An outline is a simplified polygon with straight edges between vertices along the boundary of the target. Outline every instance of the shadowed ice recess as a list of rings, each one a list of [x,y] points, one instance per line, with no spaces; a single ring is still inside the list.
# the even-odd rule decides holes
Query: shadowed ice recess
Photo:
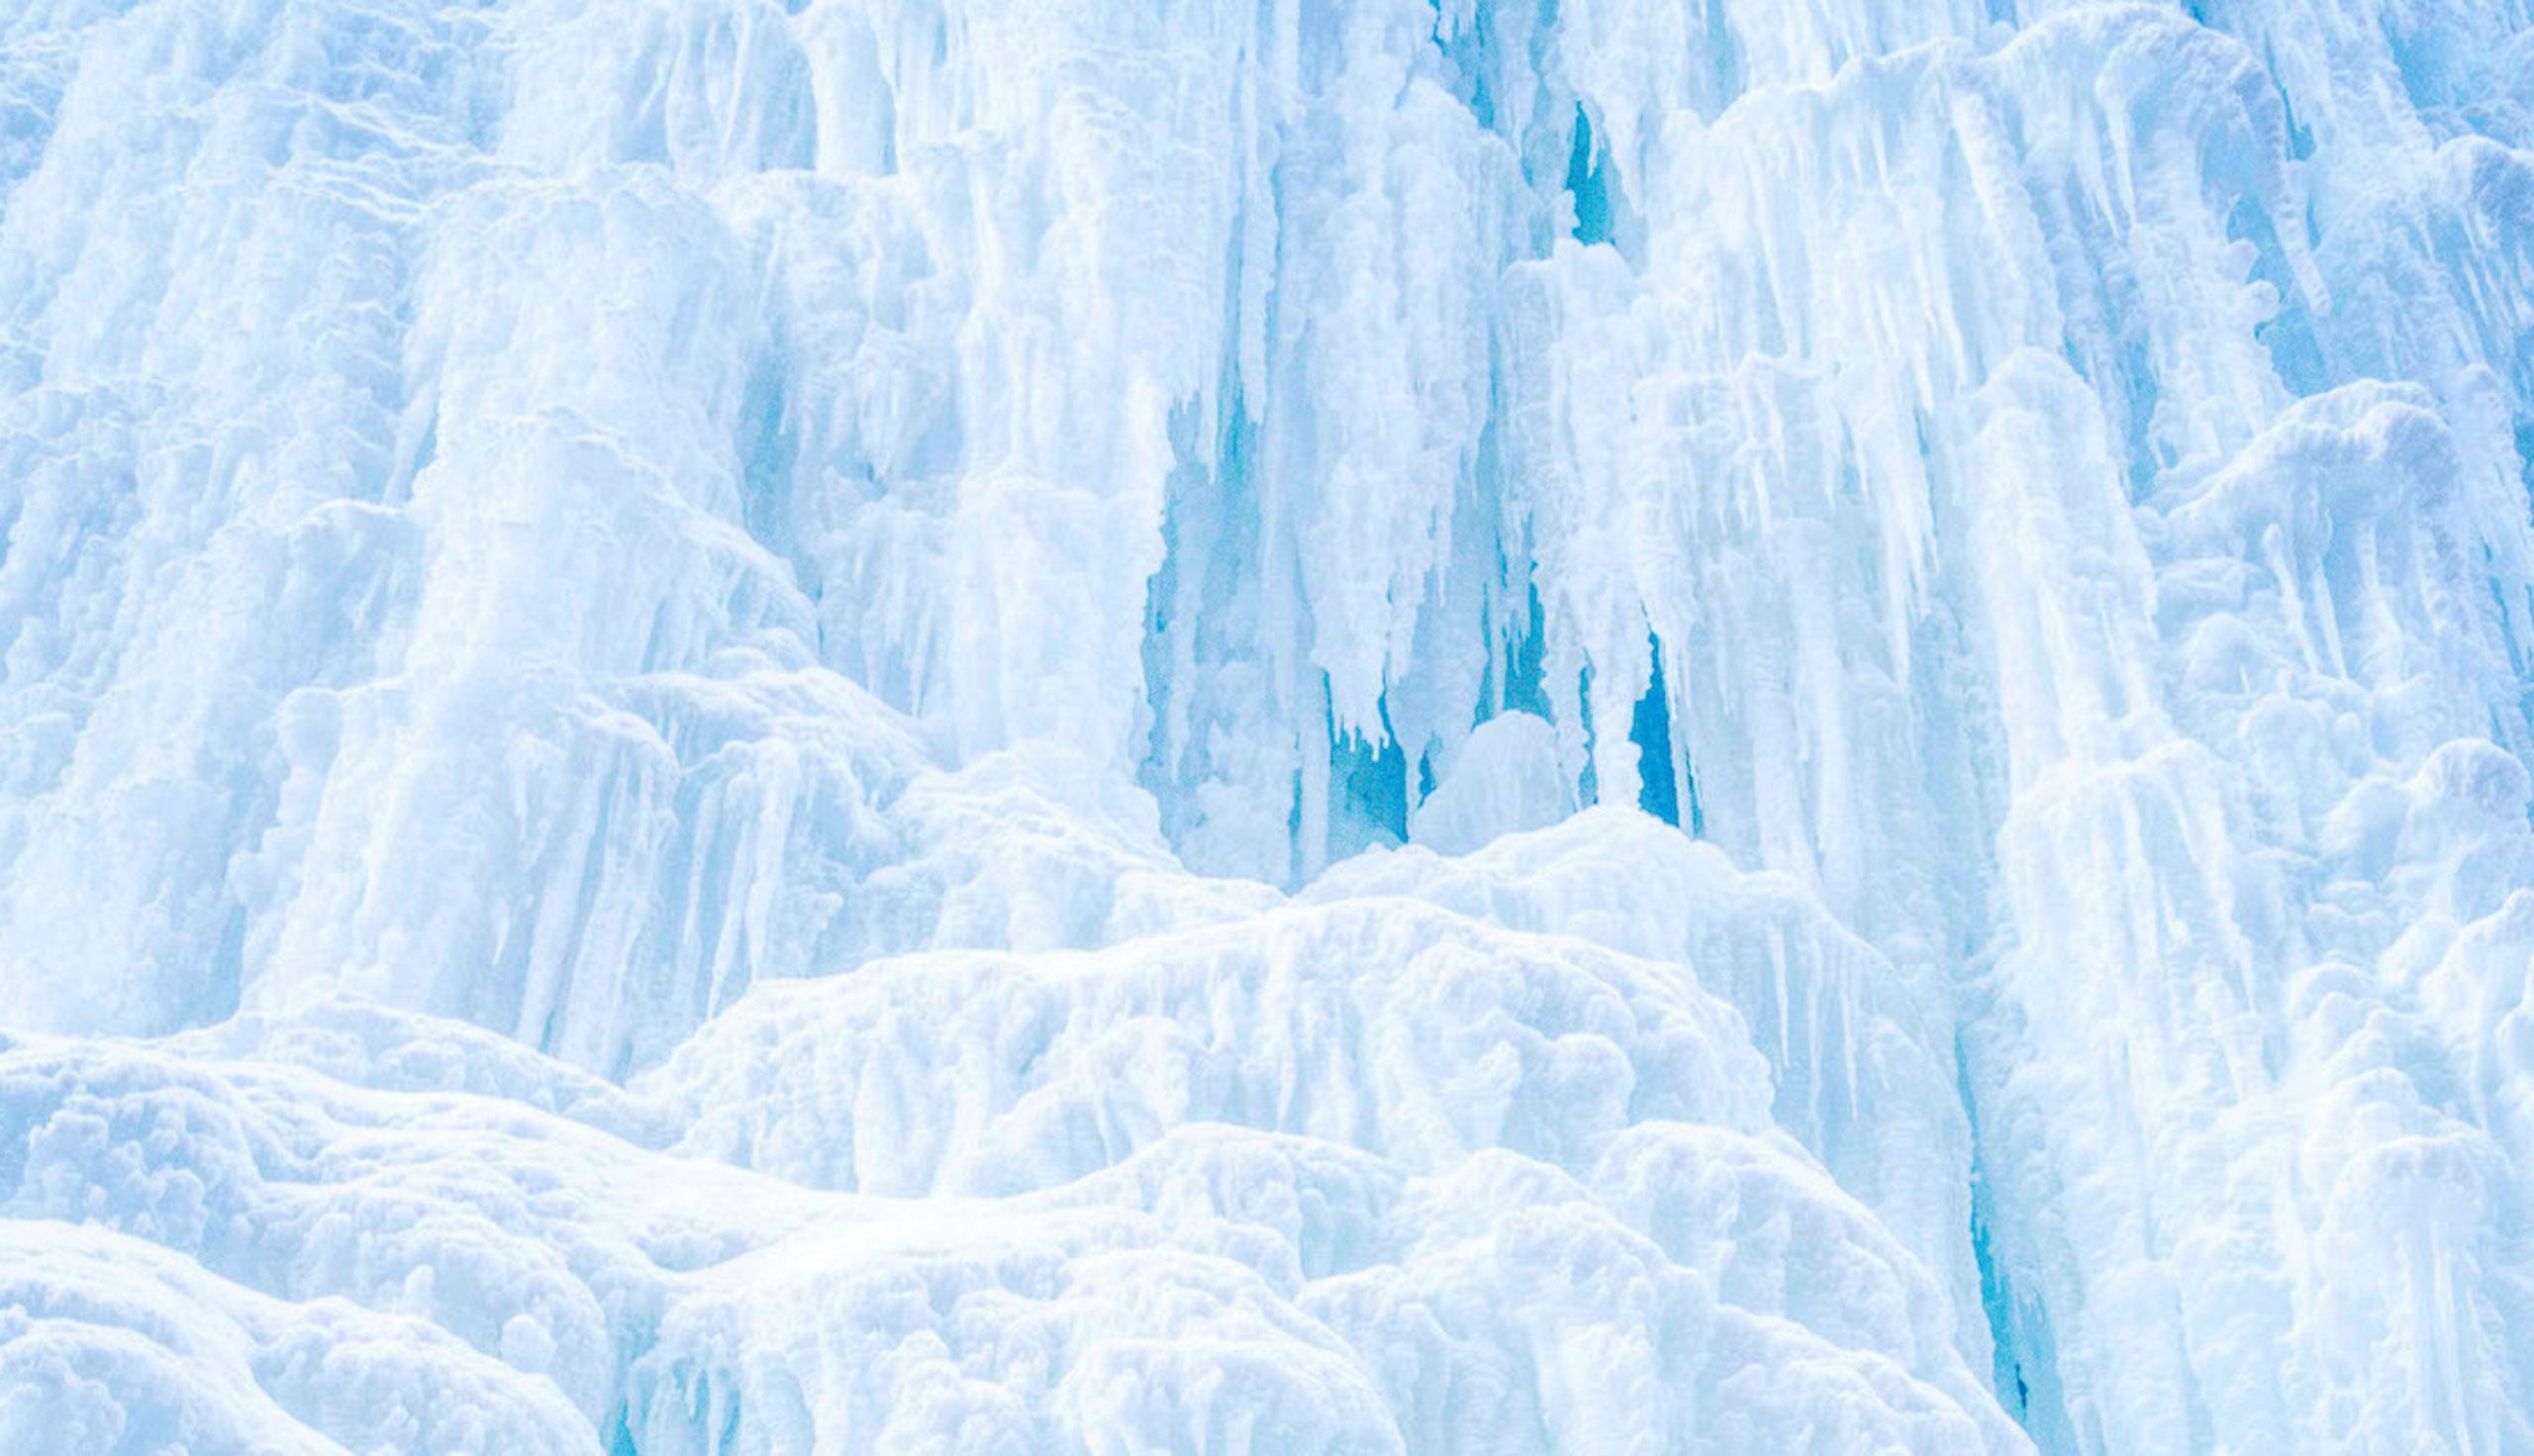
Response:
[[[2534,0],[0,0],[0,1453],[902,1456],[2528,1455],[2534,1437]]]

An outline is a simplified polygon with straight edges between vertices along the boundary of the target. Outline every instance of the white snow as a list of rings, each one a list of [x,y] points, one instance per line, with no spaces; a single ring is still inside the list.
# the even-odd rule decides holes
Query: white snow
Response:
[[[2525,0],[24,0],[0,8],[0,1451],[20,1452],[2040,1453],[2534,1452],[2534,7]]]

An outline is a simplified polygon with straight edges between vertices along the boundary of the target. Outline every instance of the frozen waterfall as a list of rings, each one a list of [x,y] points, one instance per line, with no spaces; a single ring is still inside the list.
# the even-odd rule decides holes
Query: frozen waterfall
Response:
[[[2534,1456],[2534,0],[0,0],[0,1454],[530,1456]]]

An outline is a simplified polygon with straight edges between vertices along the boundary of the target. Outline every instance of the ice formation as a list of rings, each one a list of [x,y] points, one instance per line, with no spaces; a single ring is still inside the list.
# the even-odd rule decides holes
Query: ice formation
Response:
[[[2534,3],[2503,0],[10,0],[0,35],[0,1452],[697,1453],[2534,1453]]]

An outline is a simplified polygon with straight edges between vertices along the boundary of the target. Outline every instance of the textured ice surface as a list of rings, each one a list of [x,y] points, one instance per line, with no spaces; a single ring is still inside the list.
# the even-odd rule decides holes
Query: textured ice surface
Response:
[[[0,32],[0,1452],[805,1453],[2520,1453],[2534,1437],[2534,9],[2523,0],[13,0]]]

